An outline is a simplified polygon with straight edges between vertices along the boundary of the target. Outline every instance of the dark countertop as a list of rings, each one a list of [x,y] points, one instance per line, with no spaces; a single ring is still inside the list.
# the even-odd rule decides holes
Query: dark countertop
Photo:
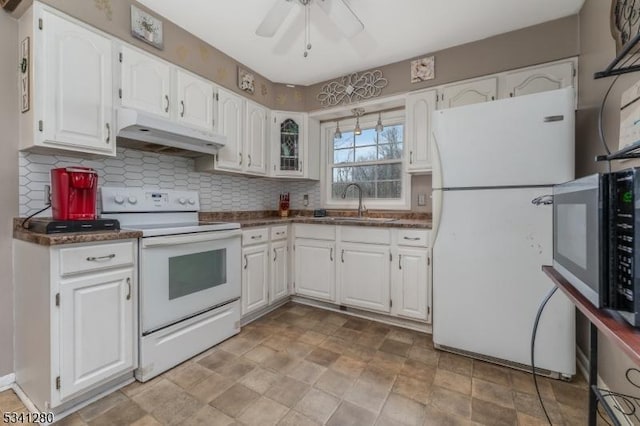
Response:
[[[292,223],[315,224],[350,226],[385,227],[402,228],[425,229],[431,230],[432,226],[432,220],[406,219],[397,219],[389,221],[356,221],[338,217],[330,216],[322,218],[318,218],[303,216],[295,216],[293,217],[272,217],[248,219],[238,219],[233,221],[241,224],[241,228],[245,228],[284,224]]]
[[[291,210],[288,217],[279,217],[277,211],[255,211],[233,212],[201,212],[199,216],[201,221],[226,221],[240,223],[242,228],[294,223],[321,224],[348,226],[390,227],[401,228],[432,229],[432,219],[430,214],[401,211],[369,211],[366,216],[375,220],[356,221],[355,211],[349,210],[327,210],[327,216],[320,218],[313,217],[311,210]]]
[[[24,241],[46,246],[52,246],[69,244],[107,241],[127,239],[136,239],[142,236],[142,232],[136,231],[123,230],[115,231],[105,231],[83,232],[67,233],[45,234],[35,232],[22,228],[22,218],[14,218],[13,238]]]

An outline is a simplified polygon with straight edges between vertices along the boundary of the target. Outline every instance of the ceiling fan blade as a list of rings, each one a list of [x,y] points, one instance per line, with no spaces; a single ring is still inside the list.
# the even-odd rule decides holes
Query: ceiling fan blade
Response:
[[[344,0],[320,0],[317,3],[324,12],[330,17],[346,38],[351,38],[353,37],[364,29],[364,25]]]
[[[276,32],[289,14],[292,8],[292,2],[289,0],[276,0],[276,1],[256,30],[256,35],[263,37],[273,37]]]

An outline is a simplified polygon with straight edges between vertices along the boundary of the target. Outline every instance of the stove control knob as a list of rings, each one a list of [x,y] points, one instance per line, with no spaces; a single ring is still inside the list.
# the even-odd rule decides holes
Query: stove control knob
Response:
[[[194,205],[195,203],[195,199],[192,198],[188,200],[188,202],[190,205]]]
[[[116,195],[114,199],[114,200],[116,204],[123,204],[125,200],[124,199],[122,196],[118,195]]]
[[[181,197],[181,198],[178,199],[179,204],[184,205],[187,201],[186,199]]]
[[[136,204],[138,200],[137,199],[137,198],[133,196],[129,196],[131,197],[128,197],[128,202],[131,204]]]

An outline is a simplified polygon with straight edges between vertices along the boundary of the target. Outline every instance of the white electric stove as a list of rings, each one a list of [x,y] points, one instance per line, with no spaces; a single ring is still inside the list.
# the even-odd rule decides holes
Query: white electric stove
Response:
[[[139,296],[140,361],[136,376],[140,381],[146,381],[240,331],[241,259],[241,236],[240,225],[236,223],[198,222],[199,199],[198,192],[155,189],[102,187],[101,191],[102,217],[118,219],[122,229],[142,231],[139,243]]]

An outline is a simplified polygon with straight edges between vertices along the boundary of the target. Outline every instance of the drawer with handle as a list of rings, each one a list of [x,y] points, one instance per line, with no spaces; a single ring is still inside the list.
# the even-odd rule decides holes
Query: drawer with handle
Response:
[[[286,239],[287,237],[288,232],[287,231],[288,227],[286,225],[284,226],[273,226],[271,229],[271,240],[273,241]]]
[[[245,246],[254,244],[265,243],[269,241],[269,228],[255,228],[253,229],[243,230],[242,235],[242,245]]]
[[[430,242],[430,231],[423,230],[409,229],[398,230],[398,245],[408,246],[423,247],[428,247]]]
[[[60,249],[60,274],[61,276],[126,266],[134,264],[134,242],[121,242],[119,243],[111,243]]]

